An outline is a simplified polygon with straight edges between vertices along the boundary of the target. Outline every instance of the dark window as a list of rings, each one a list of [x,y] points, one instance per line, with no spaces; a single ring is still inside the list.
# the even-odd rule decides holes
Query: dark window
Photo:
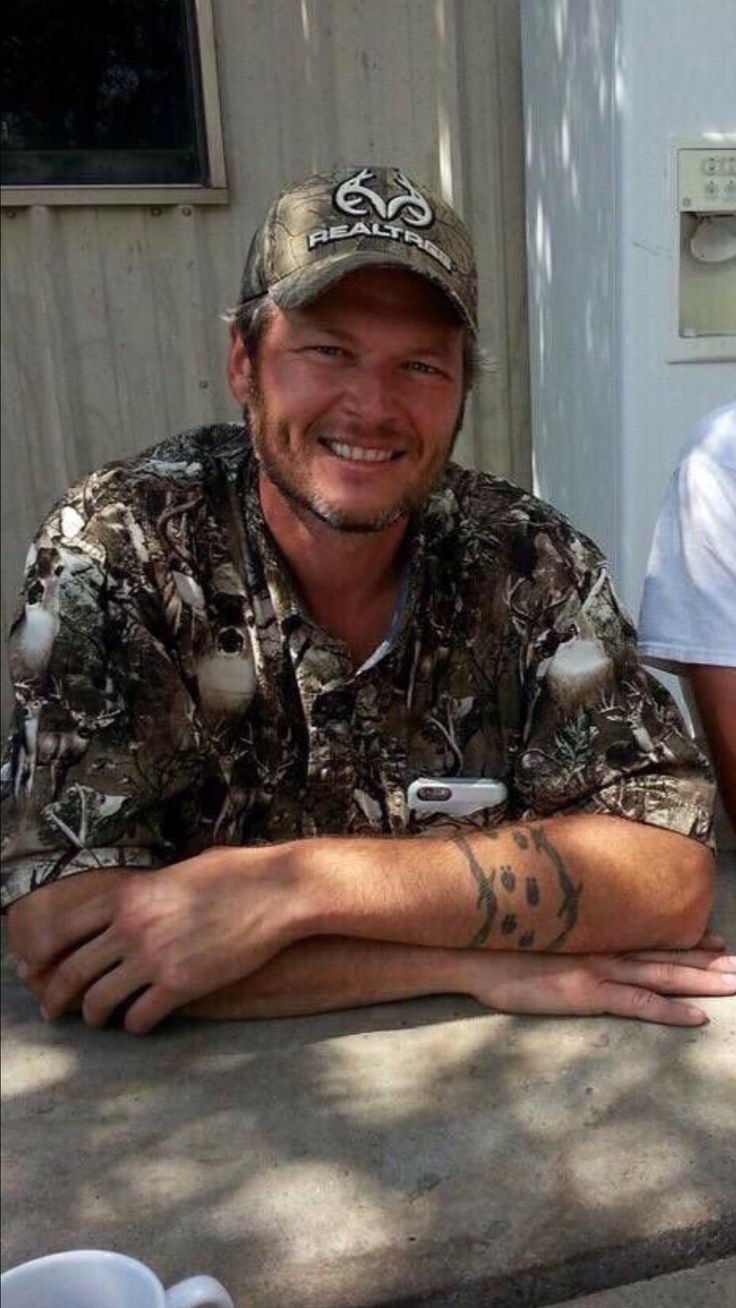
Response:
[[[0,110],[2,138],[2,183],[9,185],[207,184],[196,25],[192,0],[7,0],[1,42],[2,64]]]

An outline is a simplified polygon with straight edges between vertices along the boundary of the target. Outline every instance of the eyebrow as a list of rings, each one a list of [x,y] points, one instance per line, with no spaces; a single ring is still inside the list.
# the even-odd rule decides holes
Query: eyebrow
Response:
[[[297,324],[297,330],[302,333],[321,332],[332,337],[345,344],[354,344],[354,336],[337,325],[330,325],[317,319],[313,319],[307,322]],[[446,347],[430,344],[425,344],[415,341],[400,353],[408,355],[416,355],[445,360],[452,351],[449,342]]]
[[[317,319],[310,319],[306,321],[296,321],[296,331],[306,334],[317,331],[331,335],[345,342],[350,341],[352,338],[349,333],[337,326],[329,325]]]

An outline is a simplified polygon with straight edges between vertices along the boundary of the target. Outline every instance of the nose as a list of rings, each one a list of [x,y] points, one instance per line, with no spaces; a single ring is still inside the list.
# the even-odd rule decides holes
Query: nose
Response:
[[[373,425],[385,425],[397,417],[397,400],[395,387],[387,371],[379,366],[363,365],[353,371],[348,388],[348,410],[363,422]]]

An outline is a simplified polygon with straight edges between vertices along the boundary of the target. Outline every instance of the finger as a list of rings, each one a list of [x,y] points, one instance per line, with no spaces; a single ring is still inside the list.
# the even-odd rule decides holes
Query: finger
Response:
[[[130,1008],[125,1017],[124,1026],[129,1033],[139,1035],[146,1034],[183,1002],[183,997],[161,987],[155,985],[148,988]]]
[[[15,953],[24,958],[34,957],[40,938],[41,944],[48,935],[54,935],[58,926],[77,906],[109,893],[113,886],[129,873],[118,869],[95,869],[74,874],[40,887],[9,906],[7,913],[8,936]]]
[[[29,973],[28,969],[19,964],[17,969],[17,973],[24,986],[35,998],[42,1005],[45,990],[53,974],[53,969],[48,969],[38,973]]]
[[[100,895],[62,915],[45,930],[37,935],[21,960],[25,967],[27,976],[41,972],[51,966],[64,955],[106,930],[112,917],[112,904],[109,895]]]
[[[21,978],[27,989],[42,1003],[45,990],[49,983],[53,974],[53,969],[48,969],[36,974],[24,975]]]
[[[611,981],[603,981],[599,987],[599,1000],[603,1006],[600,1011],[609,1015],[629,1018],[652,1023],[677,1026],[697,1026],[705,1024],[708,1019],[702,1010],[675,999],[670,999],[642,987],[622,984]]]
[[[669,995],[716,997],[736,994],[736,976],[710,969],[701,969],[681,965],[676,962],[640,962],[627,958],[621,958],[614,961],[609,973],[610,979],[623,984],[644,987],[660,994]]]
[[[726,949],[726,941],[724,937],[718,934],[711,934],[707,933],[696,943],[696,948],[701,949],[719,952]]]
[[[711,953],[698,949],[686,951],[643,951],[617,956],[623,961],[633,961],[649,963],[670,963],[692,968],[725,972],[736,972],[736,956],[732,955]]]
[[[82,1015],[86,1025],[95,1029],[103,1027],[114,1017],[128,1016],[126,1005],[132,1007],[134,1001],[146,988],[146,982],[139,969],[132,962],[124,961],[99,978],[86,991],[82,1004]]]
[[[120,962],[120,948],[115,942],[111,933],[106,931],[71,953],[50,970],[50,978],[43,992],[42,1014],[46,1020],[53,1020],[69,1009],[73,1002],[103,975]]]

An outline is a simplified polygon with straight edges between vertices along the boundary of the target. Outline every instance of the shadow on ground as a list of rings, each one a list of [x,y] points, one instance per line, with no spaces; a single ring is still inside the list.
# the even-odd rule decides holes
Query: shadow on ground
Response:
[[[60,1248],[86,1246],[121,1249],[150,1263],[167,1282],[199,1268],[220,1276],[249,1308],[332,1308],[374,1304],[538,1305],[734,1251],[734,1106],[725,1086],[733,1063],[735,1001],[711,1004],[712,1027],[680,1032],[601,1019],[545,1020],[490,1016],[468,1000],[434,999],[312,1018],[222,1025],[173,1021],[143,1041],[119,1031],[89,1032],[75,1018],[44,1028],[32,1002],[11,976],[4,987],[5,1266]]]

